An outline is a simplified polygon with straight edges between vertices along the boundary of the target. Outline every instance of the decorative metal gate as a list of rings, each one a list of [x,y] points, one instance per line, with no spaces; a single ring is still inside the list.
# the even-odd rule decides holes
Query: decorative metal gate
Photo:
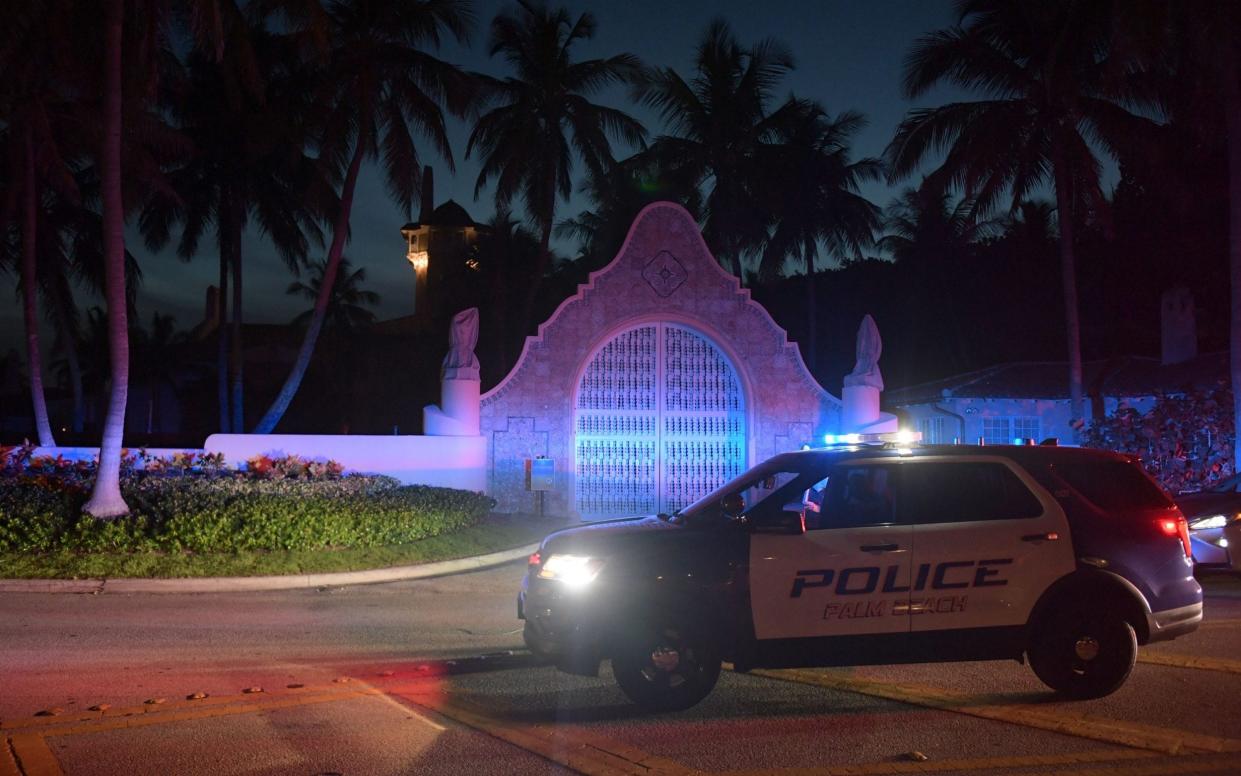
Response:
[[[641,325],[618,334],[594,355],[579,384],[575,408],[576,508],[587,519],[672,511],[681,508],[745,470],[746,449],[744,400],[737,374],[727,357],[703,335],[677,324],[660,322]]]

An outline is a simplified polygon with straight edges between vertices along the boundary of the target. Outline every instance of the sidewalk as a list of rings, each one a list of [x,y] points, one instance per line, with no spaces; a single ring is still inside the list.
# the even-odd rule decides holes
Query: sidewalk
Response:
[[[525,559],[539,547],[537,542],[522,547],[477,556],[417,565],[347,572],[270,576],[159,579],[126,578],[65,580],[53,579],[0,579],[0,592],[97,594],[102,593],[193,593],[272,591],[369,584],[428,578],[491,568]]]

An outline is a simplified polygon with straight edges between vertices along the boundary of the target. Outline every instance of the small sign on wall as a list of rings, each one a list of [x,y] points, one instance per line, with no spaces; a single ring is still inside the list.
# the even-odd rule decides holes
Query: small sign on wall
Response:
[[[525,485],[527,491],[551,491],[554,486],[554,459],[540,456],[533,459],[525,459]]]

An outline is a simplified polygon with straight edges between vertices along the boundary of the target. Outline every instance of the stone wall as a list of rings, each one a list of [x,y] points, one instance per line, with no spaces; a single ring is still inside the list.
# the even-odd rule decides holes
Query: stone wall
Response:
[[[527,341],[516,366],[501,383],[481,398],[481,430],[489,445],[489,493],[498,500],[501,511],[530,511],[535,495],[524,491],[524,459],[542,455],[556,461],[556,487],[546,502],[550,513],[574,514],[574,403],[577,384],[591,354],[618,331],[645,321],[669,321],[690,327],[709,337],[734,362],[746,398],[748,463],[752,465],[777,453],[797,448],[820,434],[839,431],[841,404],[808,373],[796,344],[789,342],[786,334],[709,252],[692,216],[674,203],[654,203],[638,214],[618,255],[608,266],[596,272]]]

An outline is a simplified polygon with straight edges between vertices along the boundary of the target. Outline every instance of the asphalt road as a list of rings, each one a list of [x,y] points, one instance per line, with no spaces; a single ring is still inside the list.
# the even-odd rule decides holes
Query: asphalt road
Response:
[[[962,773],[1241,774],[1241,597],[1235,588],[1208,596],[1206,621],[1200,631],[1177,641],[1144,649],[1130,682],[1109,698],[1076,704],[1055,701],[1027,668],[1014,663],[971,663],[724,675],[710,698],[686,713],[652,716],[639,713],[612,684],[606,664],[599,679],[572,677],[533,664],[523,652],[513,600],[522,565],[463,575],[366,587],[246,594],[0,594],[0,776],[47,774],[625,774],[753,773],[808,774]]]

